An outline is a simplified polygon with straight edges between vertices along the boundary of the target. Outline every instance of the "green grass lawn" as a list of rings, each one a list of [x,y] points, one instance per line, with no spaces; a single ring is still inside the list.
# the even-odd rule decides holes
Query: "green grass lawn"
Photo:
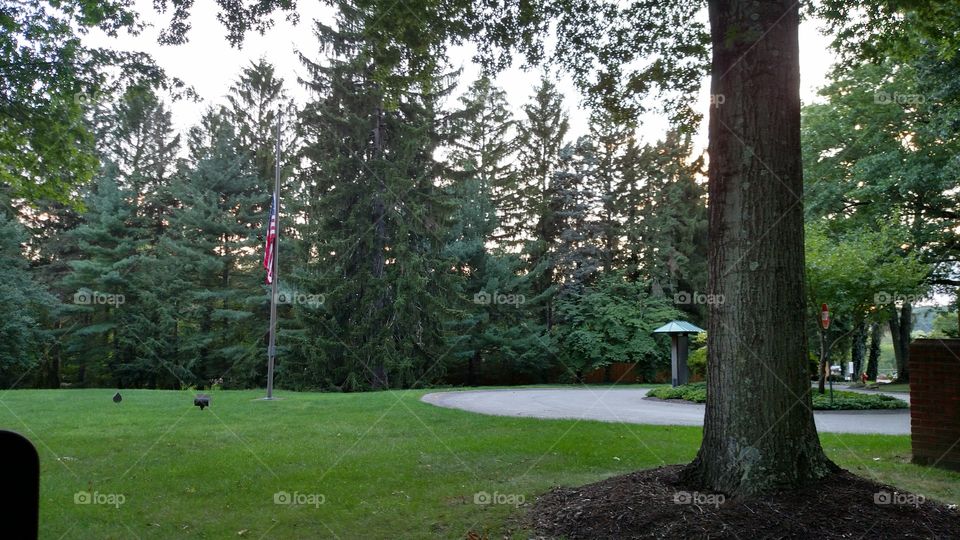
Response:
[[[0,427],[25,433],[37,446],[42,459],[41,534],[43,538],[229,538],[463,538],[470,530],[493,537],[512,529],[524,509],[515,506],[556,485],[579,485],[633,470],[689,461],[695,455],[702,431],[698,428],[492,417],[434,407],[417,401],[425,391],[336,394],[278,392],[285,399],[273,402],[256,401],[262,391],[212,392],[212,408],[202,411],[192,406],[191,392],[129,390],[119,405],[110,400],[115,390],[17,390],[0,394]],[[952,503],[960,502],[960,474],[910,465],[908,436],[820,435],[831,458],[859,474]],[[122,505],[74,504],[79,491],[97,492],[102,500],[123,498]],[[275,493],[295,494],[304,505],[275,504]],[[476,504],[477,493],[487,493],[500,504]]]
[[[878,390],[885,392],[890,392],[909,393],[909,383],[902,383],[894,384],[888,383],[884,383],[879,386]]]

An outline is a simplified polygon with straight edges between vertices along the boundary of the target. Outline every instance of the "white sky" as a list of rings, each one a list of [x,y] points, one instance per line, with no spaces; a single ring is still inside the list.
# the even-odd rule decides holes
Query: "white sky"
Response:
[[[319,55],[317,41],[312,32],[313,22],[318,17],[331,22],[334,11],[317,0],[300,0],[298,10],[301,20],[295,27],[278,17],[277,25],[264,35],[248,34],[241,50],[231,47],[225,38],[225,28],[216,20],[217,6],[210,0],[198,0],[192,11],[189,43],[179,46],[162,46],[157,44],[158,31],[164,27],[169,17],[156,14],[150,0],[136,0],[135,4],[145,21],[155,25],[139,36],[106,37],[95,32],[87,37],[87,43],[94,45],[148,52],[170,76],[180,78],[195,89],[203,101],[197,102],[180,101],[172,104],[175,128],[182,132],[198,121],[203,111],[211,105],[221,102],[241,69],[251,61],[263,57],[275,66],[289,93],[302,105],[309,97],[307,91],[296,82],[298,77],[307,75],[296,55],[297,49],[316,59]],[[835,58],[829,47],[829,39],[819,34],[816,21],[804,20],[800,29],[801,97],[806,104],[814,99],[817,88],[824,84],[826,75]],[[519,115],[521,106],[528,100],[540,75],[539,71],[524,71],[516,66],[498,75],[497,84],[506,91],[512,108]],[[580,105],[580,95],[569,78],[562,75],[557,85],[567,98],[566,105],[571,118],[570,139],[586,133],[588,114]],[[463,68],[460,91],[473,81],[480,71],[472,64],[469,49],[462,47],[451,50],[451,68]],[[652,142],[660,138],[668,126],[663,118],[651,116],[645,118],[639,134],[645,142]],[[708,81],[704,78],[698,108],[705,113],[708,106]],[[705,120],[697,139],[698,146],[703,149],[706,144],[706,124]]]

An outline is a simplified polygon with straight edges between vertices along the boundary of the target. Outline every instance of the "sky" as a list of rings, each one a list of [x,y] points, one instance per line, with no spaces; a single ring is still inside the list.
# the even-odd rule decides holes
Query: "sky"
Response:
[[[314,60],[321,56],[313,33],[313,21],[319,19],[332,23],[334,11],[317,0],[300,0],[298,8],[300,23],[294,26],[278,16],[276,25],[264,35],[249,33],[240,49],[231,46],[225,38],[225,30],[216,19],[217,5],[211,0],[198,0],[191,13],[189,43],[177,46],[157,45],[157,36],[170,17],[155,12],[151,0],[136,0],[135,4],[144,21],[154,25],[141,35],[111,38],[95,31],[86,39],[90,45],[148,52],[170,76],[182,79],[204,99],[200,102],[180,101],[172,104],[175,128],[182,133],[194,124],[209,106],[226,101],[224,97],[242,67],[262,57],[276,66],[278,75],[284,78],[287,91],[301,104],[310,99],[308,93],[296,80],[306,73],[297,55],[298,50]],[[801,99],[807,104],[816,98],[816,90],[825,83],[826,75],[835,59],[829,46],[829,38],[820,34],[816,21],[807,19],[800,26]],[[516,115],[532,93],[541,74],[539,70],[523,71],[518,60],[513,67],[501,73],[495,82],[507,92],[509,102]],[[558,88],[567,97],[566,108],[570,115],[570,139],[587,131],[588,112],[580,106],[581,96],[569,78],[559,73]],[[480,73],[478,67],[472,63],[470,46],[452,48],[450,52],[451,67],[464,69],[459,93]],[[639,134],[643,142],[656,142],[669,127],[664,118],[652,114],[644,118]],[[708,108],[709,84],[704,78],[698,100],[698,109],[705,114]],[[695,142],[700,149],[706,147],[706,119]]]

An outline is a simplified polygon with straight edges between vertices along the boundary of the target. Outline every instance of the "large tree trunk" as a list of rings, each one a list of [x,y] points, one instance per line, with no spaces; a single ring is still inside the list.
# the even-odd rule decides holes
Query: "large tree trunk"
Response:
[[[385,271],[385,252],[387,243],[386,220],[386,206],[385,201],[387,190],[382,174],[376,176],[376,192],[372,201],[371,218],[374,237],[371,264],[371,276],[380,283],[384,279]],[[377,354],[372,358],[368,358],[367,369],[371,371],[371,387],[376,390],[389,387],[386,368],[382,355]],[[376,159],[383,158],[385,133],[384,112],[381,107],[377,107],[375,114],[375,123],[373,131],[373,154]],[[380,287],[371,316],[372,320],[382,320],[382,311],[386,305],[385,291]],[[378,329],[371,326],[371,332],[375,334]],[[371,335],[371,339],[376,340],[375,336]]]
[[[787,0],[766,2],[710,0],[709,5],[713,50],[712,95],[723,96],[711,110],[709,130],[709,292],[725,299],[723,303],[711,304],[708,328],[708,390],[703,442],[696,459],[686,468],[684,477],[705,487],[735,496],[747,496],[782,488],[794,488],[822,478],[835,468],[822,451],[812,416],[805,331],[803,225],[798,46],[798,4]]]
[[[854,330],[853,341],[851,353],[851,360],[853,364],[853,382],[860,381],[860,375],[863,371],[863,367],[866,350],[867,332],[867,325],[865,321],[861,320],[856,326]]]
[[[904,302],[899,311],[894,307],[889,323],[897,369],[896,383],[904,383],[909,382],[909,375],[908,371],[909,359],[909,347],[911,339],[912,325],[912,305],[908,302]]]
[[[468,362],[467,385],[471,387],[478,386],[478,370],[481,359],[481,351],[478,347],[471,356]]]
[[[878,365],[880,353],[880,346],[882,338],[882,329],[879,323],[871,323],[870,330],[870,343],[866,371],[868,380],[875,381],[878,373]]]
[[[818,392],[824,395],[826,381],[830,374],[830,356],[831,344],[828,340],[828,330],[825,330],[821,327],[818,332],[820,348],[818,367]],[[819,312],[818,315],[818,327],[819,325]]]

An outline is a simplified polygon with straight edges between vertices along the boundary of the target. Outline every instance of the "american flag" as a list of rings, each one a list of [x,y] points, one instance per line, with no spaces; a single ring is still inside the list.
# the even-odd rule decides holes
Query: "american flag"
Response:
[[[265,253],[264,257],[263,266],[267,270],[266,279],[266,284],[272,284],[274,275],[274,262],[276,250],[277,230],[277,205],[276,194],[274,194],[271,209],[268,227],[266,237]]]

